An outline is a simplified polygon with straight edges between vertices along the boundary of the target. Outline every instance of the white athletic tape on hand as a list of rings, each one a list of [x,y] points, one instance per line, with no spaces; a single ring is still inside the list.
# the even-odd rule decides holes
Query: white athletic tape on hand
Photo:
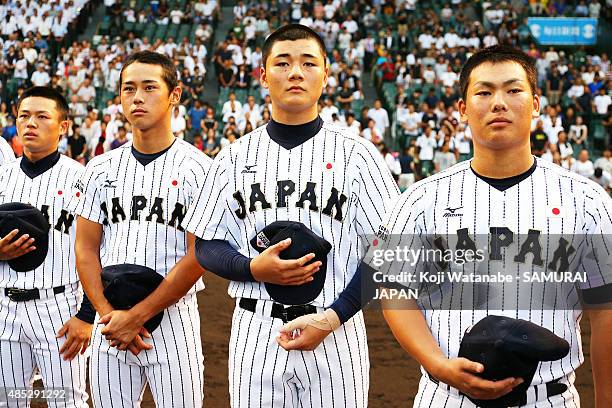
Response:
[[[332,309],[326,309],[324,312],[315,314],[310,314],[299,317],[287,323],[283,326],[282,331],[289,333],[294,332],[294,330],[303,330],[308,326],[312,326],[318,329],[326,331],[333,331],[342,325],[336,312]]]

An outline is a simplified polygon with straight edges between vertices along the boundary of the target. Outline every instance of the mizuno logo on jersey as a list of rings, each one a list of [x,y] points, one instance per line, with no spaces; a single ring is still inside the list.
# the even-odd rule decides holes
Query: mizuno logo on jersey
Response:
[[[116,184],[117,180],[112,180],[106,179],[104,182],[102,187],[107,188],[116,188],[115,182]]]
[[[311,182],[306,182],[306,186],[302,190],[297,201],[294,205],[299,208],[304,208],[305,203],[308,202],[308,210],[315,212],[320,212],[339,221],[343,221],[343,207],[347,200],[347,196],[339,191],[333,186],[326,201],[320,201],[316,191],[321,191],[320,186],[317,190],[317,183]],[[251,190],[248,196],[248,204],[241,191],[236,191],[233,195],[239,207],[235,212],[238,218],[245,219],[247,212],[254,212],[258,210],[266,210],[274,207],[270,203],[261,189],[260,183],[254,183],[250,185]],[[287,208],[291,197],[296,191],[296,186],[294,182],[290,180],[278,180],[277,183],[275,196],[276,200],[275,204],[276,208]],[[323,210],[319,208],[324,205]]]
[[[456,212],[459,210],[463,208],[463,207],[452,208],[448,207],[444,210],[443,218],[444,217],[459,217],[463,216],[462,212]]]
[[[241,173],[244,174],[255,174],[256,172],[256,170],[252,170],[255,166],[256,168],[256,164],[252,164],[254,165],[245,165],[244,168]]]

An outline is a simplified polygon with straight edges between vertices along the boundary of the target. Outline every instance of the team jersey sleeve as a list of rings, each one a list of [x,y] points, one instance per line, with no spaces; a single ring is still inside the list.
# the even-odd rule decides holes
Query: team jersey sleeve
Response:
[[[15,155],[10,145],[6,142],[4,138],[0,137],[0,165],[8,163],[14,160],[15,160]]]
[[[83,175],[80,180],[76,183],[75,187],[79,195],[78,200],[75,206],[75,214],[94,222],[104,224],[106,220],[106,212],[103,208],[101,197],[102,191],[100,182],[102,175],[99,170],[99,161],[91,161],[86,167]]]
[[[356,199],[357,200],[355,221],[357,229],[361,236],[369,240],[375,234],[385,215],[391,209],[393,204],[399,195],[399,190],[382,156],[372,143],[362,143],[356,153],[356,176],[355,182],[357,186]]]
[[[212,164],[199,191],[195,196],[195,200],[189,208],[186,217],[186,229],[196,236],[205,240],[212,240],[214,239],[225,240],[237,247],[239,245],[230,233],[228,226],[228,213],[231,209],[228,203],[227,196],[230,190],[229,177],[230,158],[229,153],[231,149],[225,148],[217,157]]]
[[[83,176],[83,168],[80,164],[79,167],[74,169],[69,175],[71,179],[69,180],[70,184],[70,197],[68,202],[66,208],[70,213],[76,215],[76,211],[81,197],[83,193],[80,188],[82,176]]]
[[[205,181],[206,181],[206,177],[211,165],[212,160],[209,157],[202,153],[192,158],[189,162],[188,168],[186,169],[185,178],[186,189],[187,207],[190,208],[198,197]]]
[[[584,301],[588,304],[596,304],[612,302],[612,200],[601,186],[595,186],[594,191],[586,194],[588,200],[585,210],[585,217],[587,221],[586,233],[584,239],[586,244],[581,257],[581,269],[586,273],[587,281],[581,283]]]

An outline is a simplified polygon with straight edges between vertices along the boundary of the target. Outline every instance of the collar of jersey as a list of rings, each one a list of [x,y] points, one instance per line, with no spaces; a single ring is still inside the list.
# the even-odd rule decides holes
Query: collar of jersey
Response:
[[[51,168],[59,161],[61,156],[57,149],[56,151],[45,157],[35,162],[30,161],[25,154],[22,157],[20,164],[21,169],[28,177],[32,179],[42,174]]]
[[[317,134],[321,129],[323,125],[323,121],[318,115],[313,121],[298,125],[290,125],[282,124],[272,120],[267,124],[266,129],[268,134],[272,140],[284,148],[289,150],[304,143]]]
[[[174,144],[176,141],[175,139],[172,144],[163,150],[159,152],[148,154],[142,153],[135,149],[133,145],[131,147],[131,152],[138,162],[145,166],[156,159],[161,156],[169,150]]]
[[[537,166],[537,160],[534,159],[532,166],[525,172],[515,176],[500,179],[487,177],[480,175],[470,166],[470,168],[475,175],[479,178],[484,181],[492,187],[500,191],[504,191],[516,185],[522,181],[526,179],[536,170]]]

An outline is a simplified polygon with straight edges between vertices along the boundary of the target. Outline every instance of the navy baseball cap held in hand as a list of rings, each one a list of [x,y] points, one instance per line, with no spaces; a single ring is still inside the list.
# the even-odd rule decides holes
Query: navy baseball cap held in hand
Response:
[[[484,372],[480,374],[482,378],[493,381],[503,380],[510,377],[521,378],[525,381],[517,386],[509,393],[499,398],[492,400],[478,400],[467,396],[471,401],[480,407],[489,408],[496,408],[522,405],[526,404],[528,389],[540,361],[553,361],[565,357],[569,352],[569,345],[567,341],[559,337],[547,329],[526,320],[491,315],[486,317],[467,330],[462,339],[458,355],[484,365]],[[553,382],[546,385],[548,395],[557,395],[562,393],[567,389],[567,385]]]
[[[251,245],[260,253],[269,247],[291,237],[291,245],[280,253],[280,259],[293,260],[313,252],[315,256],[309,263],[319,261],[323,263],[318,271],[312,275],[313,280],[298,286],[293,286],[265,283],[266,289],[274,301],[287,305],[301,305],[310,303],[318,296],[323,289],[326,277],[327,256],[332,246],[328,241],[316,234],[302,223],[293,221],[275,221],[267,226],[250,241]]]
[[[113,307],[118,310],[128,310],[143,300],[159,286],[164,279],[164,277],[151,268],[145,266],[133,264],[119,264],[104,267],[101,272],[101,276],[104,288],[103,292],[106,298]],[[156,329],[163,319],[163,311],[162,311],[144,323],[144,327],[150,332]]]
[[[28,204],[16,202],[11,202],[0,205],[0,236],[4,237],[15,229],[19,230],[18,234],[14,237],[13,242],[21,237],[22,235],[27,234],[34,239],[33,245],[36,249],[19,257],[8,261],[9,266],[14,270],[20,272],[25,272],[33,270],[42,264],[47,256],[50,226],[46,218],[40,210]]]

